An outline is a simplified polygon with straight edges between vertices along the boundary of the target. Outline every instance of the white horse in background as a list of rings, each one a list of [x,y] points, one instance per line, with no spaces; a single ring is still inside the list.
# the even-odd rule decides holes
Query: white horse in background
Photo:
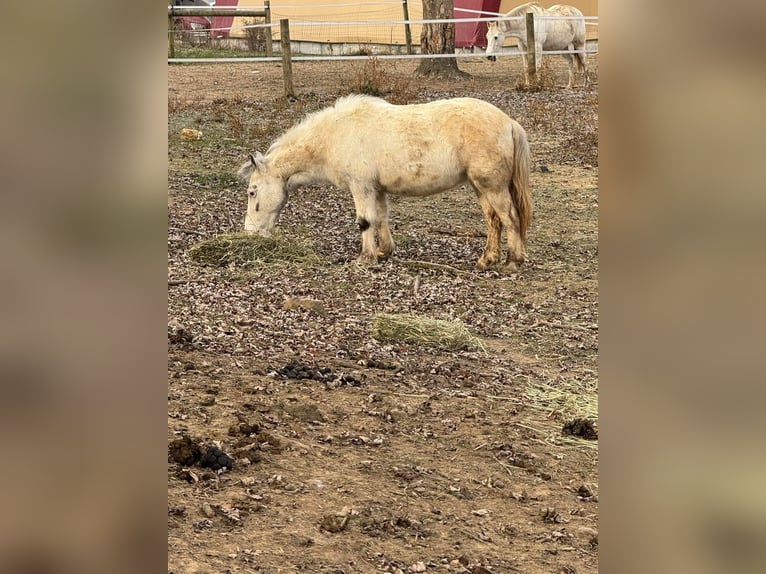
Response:
[[[543,50],[560,50],[577,51],[577,53],[561,54],[568,61],[569,71],[568,89],[573,87],[575,78],[575,60],[578,70],[584,74],[584,85],[587,85],[586,58],[584,52],[586,44],[585,19],[582,12],[576,8],[568,5],[554,5],[547,9],[534,1],[517,7],[508,12],[504,17],[517,17],[513,20],[502,20],[489,22],[486,36],[488,41],[486,52],[490,60],[495,61],[495,54],[502,49],[506,36],[518,38],[523,63],[525,84],[530,85],[527,69],[527,39],[525,15],[530,12],[534,14],[535,45],[536,65],[538,70],[542,60]],[[557,16],[570,17],[565,19],[546,19]]]
[[[395,249],[388,222],[388,195],[426,196],[446,191],[467,182],[475,192],[487,222],[487,243],[476,267],[484,269],[500,264],[503,272],[512,272],[524,261],[526,234],[533,213],[529,181],[530,153],[526,132],[521,125],[491,103],[471,98],[457,98],[410,105],[393,105],[381,99],[368,96],[353,95],[339,99],[335,105],[313,114],[286,132],[272,144],[266,154],[253,153],[237,174],[248,183],[248,205],[244,228],[248,232],[267,236],[276,223],[291,191],[302,186],[319,183],[329,184],[352,193],[362,241],[360,260],[365,263],[376,263],[379,256],[389,257]],[[503,227],[507,235],[508,252],[504,264],[501,259]]]

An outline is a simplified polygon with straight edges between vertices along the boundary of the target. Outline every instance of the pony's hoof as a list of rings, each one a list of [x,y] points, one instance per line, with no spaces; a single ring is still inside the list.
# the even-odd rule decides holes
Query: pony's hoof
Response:
[[[518,272],[519,268],[520,262],[510,261],[500,268],[500,272],[504,274],[510,274]]]
[[[483,271],[488,269],[492,267],[497,264],[498,260],[492,260],[488,258],[483,257],[478,260],[475,266],[477,270]]]

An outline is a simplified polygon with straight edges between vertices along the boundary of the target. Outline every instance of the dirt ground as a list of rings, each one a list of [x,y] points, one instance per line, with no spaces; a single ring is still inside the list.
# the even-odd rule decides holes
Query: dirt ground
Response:
[[[363,63],[294,63],[296,99],[284,99],[280,66],[271,64],[178,65],[168,67],[168,335],[168,571],[177,574],[317,572],[326,573],[403,572],[567,574],[597,572],[598,532],[597,402],[598,304],[598,63],[591,59],[589,88],[530,91],[514,89],[521,65],[511,57],[493,64],[479,58],[459,63],[471,79],[418,81],[411,63],[386,63],[376,71],[384,96],[400,103],[469,95],[490,101],[517,119],[528,130],[534,161],[532,179],[535,210],[527,245],[529,259],[514,276],[473,270],[484,244],[485,224],[474,195],[463,188],[425,199],[393,199],[391,228],[397,245],[394,259],[369,268],[358,265],[359,236],[350,195],[330,187],[313,186],[292,194],[279,223],[281,234],[311,244],[321,259],[315,264],[278,264],[249,267],[203,267],[191,262],[187,251],[198,241],[241,229],[246,205],[245,187],[233,175],[252,149],[264,151],[275,137],[309,113],[352,91],[365,76]],[[445,351],[408,344],[380,342],[370,336],[375,313],[413,313],[439,319],[460,319],[486,345],[486,351]],[[202,140],[182,141],[178,135],[185,126],[203,131]],[[566,83],[565,68],[558,61],[551,68],[559,85]],[[213,460],[199,458],[212,445]]]

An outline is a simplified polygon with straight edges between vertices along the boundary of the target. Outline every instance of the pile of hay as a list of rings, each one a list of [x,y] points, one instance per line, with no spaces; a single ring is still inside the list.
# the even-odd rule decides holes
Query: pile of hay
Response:
[[[202,265],[219,266],[226,266],[232,263],[241,267],[250,267],[281,262],[300,263],[319,263],[320,259],[311,246],[305,242],[292,240],[288,241],[283,237],[276,235],[268,238],[244,233],[233,233],[220,235],[196,244],[189,249],[189,255],[192,261]]]
[[[381,341],[408,343],[448,350],[466,350],[473,351],[478,350],[487,351],[479,338],[472,334],[462,322],[458,320],[449,321],[435,319],[408,314],[377,314],[374,319],[372,336]]]
[[[524,393],[524,397],[528,408],[535,409],[545,413],[556,427],[548,431],[536,429],[540,434],[546,436],[546,441],[552,444],[566,444],[598,450],[598,442],[569,434],[562,434],[560,424],[556,425],[556,421],[580,420],[593,422],[598,420],[598,390],[597,381],[581,381],[573,378],[565,381],[559,380],[552,384],[531,379],[527,383]]]

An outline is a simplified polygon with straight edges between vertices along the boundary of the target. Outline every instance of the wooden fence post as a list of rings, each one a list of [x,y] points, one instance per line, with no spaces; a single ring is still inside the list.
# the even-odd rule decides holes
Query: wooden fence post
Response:
[[[291,51],[291,44],[289,30],[289,19],[280,19],[280,29],[282,56],[282,63],[284,83],[285,92],[285,96],[290,97],[294,97]]]
[[[536,54],[535,41],[534,18],[534,14],[530,11],[526,16],[527,56],[527,72],[526,70],[529,85],[535,85],[537,81],[537,71]]]
[[[270,25],[267,30],[266,45],[266,57],[273,57],[273,40],[272,29]],[[266,24],[271,24],[271,15],[270,0],[264,0],[264,7],[265,15],[264,19]]]
[[[403,12],[405,23],[404,27],[405,29],[405,37],[407,53],[409,55],[413,54],[412,39],[410,26],[409,21],[408,0],[402,0]]]
[[[175,37],[173,17],[172,14],[168,14],[168,34],[169,58],[175,58]]]

